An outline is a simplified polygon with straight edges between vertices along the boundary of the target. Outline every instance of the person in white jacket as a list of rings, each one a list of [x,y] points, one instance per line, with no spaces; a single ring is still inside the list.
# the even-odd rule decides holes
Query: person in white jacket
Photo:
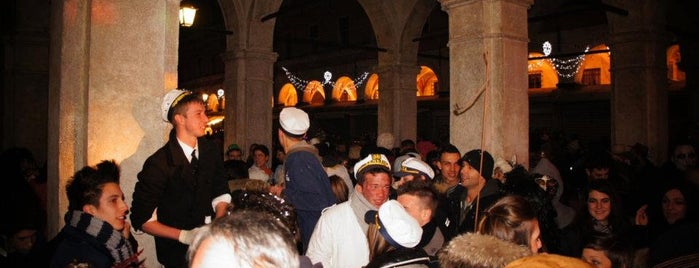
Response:
[[[324,210],[312,234],[306,254],[313,263],[321,262],[324,268],[355,268],[365,266],[369,261],[369,251],[366,236],[368,225],[364,220],[365,213],[370,210],[377,210],[388,198],[392,180],[390,164],[386,156],[379,154],[371,154],[354,165],[354,171],[357,181],[355,188],[348,201]]]

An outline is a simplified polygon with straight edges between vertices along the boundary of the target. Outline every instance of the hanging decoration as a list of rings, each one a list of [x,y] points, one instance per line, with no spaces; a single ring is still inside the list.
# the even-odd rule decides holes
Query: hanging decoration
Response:
[[[311,82],[300,78],[292,73],[286,68],[282,67],[288,80],[292,83],[297,90],[306,91],[306,86]],[[363,73],[356,77],[352,79],[355,87],[354,90],[366,81],[369,75],[368,71]],[[325,71],[323,77],[324,79],[322,83],[324,87],[329,85],[331,88],[335,88],[335,81],[331,81],[333,74],[329,71]]]
[[[528,66],[528,71],[540,69],[544,61],[549,62],[554,68],[559,77],[568,78],[572,78],[577,74],[585,59],[585,55],[589,50],[589,46],[587,46],[584,51],[584,52],[579,55],[571,57],[553,57],[544,59],[536,60],[530,60]],[[549,41],[543,42],[542,48],[544,55],[548,57],[552,51],[552,47]]]

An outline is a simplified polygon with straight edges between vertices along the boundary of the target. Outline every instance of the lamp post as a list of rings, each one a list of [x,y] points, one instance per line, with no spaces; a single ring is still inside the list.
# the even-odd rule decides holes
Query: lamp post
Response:
[[[196,14],[197,8],[194,7],[189,1],[185,0],[181,2],[181,4],[179,12],[179,22],[181,26],[186,27],[190,27],[193,25]]]

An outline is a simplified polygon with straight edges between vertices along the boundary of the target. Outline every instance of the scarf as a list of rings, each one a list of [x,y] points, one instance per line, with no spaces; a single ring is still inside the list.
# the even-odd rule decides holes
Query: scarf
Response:
[[[89,214],[76,210],[72,210],[67,212],[65,216],[66,224],[91,236],[104,246],[110,252],[111,256],[114,260],[114,264],[120,266],[125,267],[124,264],[137,266],[139,262],[138,258],[130,242],[123,236],[121,232],[114,230],[110,224]]]
[[[359,224],[365,235],[366,235],[369,224],[365,222],[364,217],[367,211],[372,210],[379,210],[367,200],[361,194],[355,191],[350,194],[349,202],[348,200],[350,206],[355,214],[355,218]]]

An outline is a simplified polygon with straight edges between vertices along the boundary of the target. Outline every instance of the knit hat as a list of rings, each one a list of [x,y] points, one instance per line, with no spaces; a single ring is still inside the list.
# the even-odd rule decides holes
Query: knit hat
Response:
[[[380,207],[378,212],[371,210],[365,214],[365,221],[369,224],[376,224],[380,227],[378,229],[384,239],[395,248],[410,248],[414,247],[420,242],[422,235],[422,229],[417,220],[410,216],[400,203],[395,200],[389,200]]]
[[[483,151],[483,160],[482,171],[481,168],[481,150],[477,149],[476,150],[472,150],[468,152],[461,158],[462,164],[467,163],[473,168],[479,171],[482,177],[483,177],[487,180],[491,179],[492,177],[494,166],[494,162],[493,158],[487,151]]]
[[[163,98],[163,101],[161,107],[161,116],[164,121],[169,122],[169,118],[171,114],[171,109],[176,106],[181,99],[188,95],[193,93],[189,91],[177,89],[173,89],[167,93]]]
[[[235,144],[230,144],[227,149],[227,152],[234,151],[232,150],[237,150],[242,151],[238,145],[234,143]]]
[[[291,134],[296,135],[302,135],[306,133],[310,126],[309,118],[307,113],[300,109],[293,107],[288,107],[283,109],[280,113],[279,118],[280,125],[283,130]]]
[[[401,177],[409,175],[418,175],[423,174],[429,180],[433,179],[435,174],[432,168],[426,163],[416,158],[411,157],[404,160],[397,169],[397,171],[394,171],[393,175],[397,177]]]
[[[389,162],[386,156],[382,154],[371,154],[366,157],[355,164],[353,169],[355,176],[355,178],[359,178],[359,175],[369,167],[379,167],[384,168],[387,172],[391,172],[391,167]]]

